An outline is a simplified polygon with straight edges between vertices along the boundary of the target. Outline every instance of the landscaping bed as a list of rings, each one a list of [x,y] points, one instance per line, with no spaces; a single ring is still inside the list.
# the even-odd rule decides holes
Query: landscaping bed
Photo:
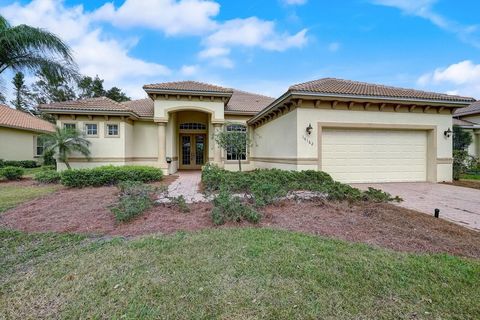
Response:
[[[450,183],[445,183],[448,184],[463,187],[464,187],[475,189],[479,189],[480,191],[480,180],[475,180],[477,179],[471,180],[462,179],[460,180],[453,181]]]
[[[275,205],[269,205],[260,210],[263,216],[262,220],[254,226],[293,230],[352,241],[368,243],[401,251],[430,252],[445,252],[460,255],[480,258],[480,233],[472,231],[449,222],[420,213],[389,204],[364,202],[357,203],[321,201],[299,201],[289,200],[279,202]],[[0,218],[0,226],[31,232],[51,231],[111,235],[135,236],[159,232],[168,234],[180,231],[194,231],[209,228],[215,228],[211,218],[212,203],[189,204],[190,212],[183,213],[173,206],[165,205],[155,206],[128,223],[117,223],[109,208],[117,199],[118,188],[114,187],[88,187],[81,189],[62,189],[57,192],[23,204],[2,214]],[[224,227],[241,226],[253,226],[246,222],[238,223],[230,222]],[[168,184],[175,177],[168,176],[163,183]]]

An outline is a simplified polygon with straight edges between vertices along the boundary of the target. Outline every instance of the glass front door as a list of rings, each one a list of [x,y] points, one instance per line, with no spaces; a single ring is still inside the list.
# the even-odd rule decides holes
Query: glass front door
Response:
[[[180,137],[180,169],[200,169],[205,163],[206,141],[206,134],[181,134]]]

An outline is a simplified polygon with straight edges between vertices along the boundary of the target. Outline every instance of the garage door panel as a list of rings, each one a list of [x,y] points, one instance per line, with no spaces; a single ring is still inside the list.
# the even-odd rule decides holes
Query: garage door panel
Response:
[[[427,145],[427,136],[426,131],[382,130],[338,129],[324,129],[322,133],[322,169],[331,174],[335,180],[346,182],[381,182],[426,181]]]

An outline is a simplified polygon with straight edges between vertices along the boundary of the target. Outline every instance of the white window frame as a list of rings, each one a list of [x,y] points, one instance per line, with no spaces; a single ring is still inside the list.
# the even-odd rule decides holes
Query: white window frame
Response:
[[[110,122],[105,124],[105,137],[110,138],[119,138],[120,136],[120,123],[116,123]],[[111,125],[116,125],[117,127],[117,134],[115,135],[110,135],[109,132],[109,126],[113,126]]]
[[[45,149],[44,144],[42,147],[42,153],[40,154],[39,155],[38,150],[39,145],[38,143],[41,136],[37,135],[36,135],[32,138],[34,138],[34,156],[35,158],[42,157],[44,149]]]
[[[66,129],[68,125],[69,126],[73,126],[72,125],[74,126],[74,130],[78,129],[77,128],[77,122],[62,122],[62,128]]]
[[[85,123],[84,124],[84,131],[86,136],[89,137],[98,137],[99,135],[99,126],[98,122],[87,122]],[[96,134],[89,134],[88,131],[88,125],[95,125],[96,127]]]
[[[248,132],[248,128],[246,124],[242,123],[230,123],[226,125],[225,126],[225,131],[230,132],[235,131],[244,132],[247,136]],[[233,161],[237,162],[239,159],[238,160],[238,155],[235,154],[235,158],[233,159],[234,158],[229,159],[229,153],[232,157],[234,155],[233,152],[229,152],[227,147],[225,151],[226,152],[225,157],[226,161]],[[239,160],[242,161],[248,161],[248,145],[246,142],[245,149],[244,158]],[[229,126],[230,128],[232,126],[240,126],[244,128],[246,130],[229,130]]]

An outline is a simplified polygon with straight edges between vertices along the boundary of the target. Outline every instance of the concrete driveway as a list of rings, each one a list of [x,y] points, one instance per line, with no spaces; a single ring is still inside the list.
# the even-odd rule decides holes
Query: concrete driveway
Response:
[[[449,185],[428,183],[382,183],[378,184],[354,184],[355,187],[366,190],[369,186],[402,197],[404,201],[398,204],[399,206],[433,215],[435,207],[440,209],[440,217],[471,229],[480,230],[480,190]]]

